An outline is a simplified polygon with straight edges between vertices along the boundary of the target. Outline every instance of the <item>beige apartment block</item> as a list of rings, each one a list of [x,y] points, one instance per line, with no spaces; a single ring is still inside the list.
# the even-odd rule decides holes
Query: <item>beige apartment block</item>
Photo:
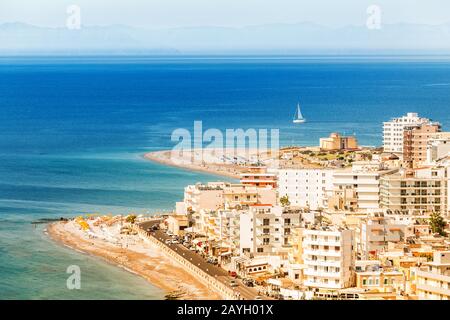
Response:
[[[405,127],[404,131],[403,146],[403,160],[408,168],[415,168],[422,164],[426,162],[427,158],[427,146],[430,139],[433,135],[441,130],[441,125],[438,123],[426,123],[415,126]]]
[[[251,253],[255,255],[268,255],[272,254],[279,255],[285,255],[287,257],[291,244],[290,239],[293,229],[298,227],[302,220],[302,211],[298,209],[292,209],[288,207],[274,206],[258,204],[250,206],[248,210],[240,215],[240,254]]]
[[[229,209],[242,207],[257,203],[275,205],[277,201],[277,194],[276,190],[270,186],[260,187],[250,185],[219,182],[211,182],[207,184],[197,184],[187,186],[184,191],[184,201],[177,203],[177,213],[181,214],[198,213],[202,210],[209,211],[214,211],[225,208]]]
[[[377,257],[379,253],[386,251],[388,247],[388,243],[397,243],[404,240],[406,225],[395,222],[393,219],[386,217],[381,213],[374,214],[362,220],[360,227],[359,235],[357,238],[357,250],[361,259],[367,259]]]
[[[407,113],[407,115],[397,118],[393,118],[389,121],[383,123],[383,140],[384,152],[396,153],[401,154],[403,153],[404,128],[430,122],[430,120],[426,118],[420,118],[417,113]]]

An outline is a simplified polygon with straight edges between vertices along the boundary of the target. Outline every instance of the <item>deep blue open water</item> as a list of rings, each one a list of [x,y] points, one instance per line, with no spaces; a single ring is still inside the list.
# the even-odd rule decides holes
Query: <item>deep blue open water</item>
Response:
[[[356,58],[336,59],[328,58],[314,59],[236,58],[218,59],[130,58],[0,58],[0,299],[162,299],[163,293],[140,278],[94,258],[70,250],[53,243],[43,232],[45,225],[34,228],[30,223],[36,219],[75,215],[93,212],[109,213],[150,212],[173,209],[175,201],[181,200],[184,186],[199,181],[217,180],[217,177],[168,168],[142,160],[143,152],[174,147],[169,137],[175,128],[192,128],[194,120],[202,120],[204,129],[275,128],[280,130],[281,144],[316,145],[319,138],[333,131],[356,135],[362,145],[381,145],[381,121],[412,111],[441,122],[445,129],[450,129],[450,61],[438,59],[364,59]],[[82,272],[82,290],[66,290],[66,267],[74,264],[80,265]],[[301,102],[303,114],[309,121],[301,126],[291,124],[297,102]]]

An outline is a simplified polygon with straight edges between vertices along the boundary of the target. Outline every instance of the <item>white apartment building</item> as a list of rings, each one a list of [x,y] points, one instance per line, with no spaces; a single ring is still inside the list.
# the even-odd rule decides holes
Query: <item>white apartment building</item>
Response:
[[[329,208],[338,207],[338,209],[361,209],[366,210],[377,209],[381,206],[379,205],[380,197],[380,177],[384,175],[389,174],[397,170],[386,170],[379,162],[373,161],[370,162],[362,161],[353,163],[352,168],[341,170],[336,170],[333,175],[333,199],[329,201]]]
[[[415,271],[416,283],[416,292],[420,300],[450,300],[450,251],[438,251],[434,253],[433,262],[426,263],[424,267],[419,268]]]
[[[380,185],[380,207],[392,210],[396,210],[412,214],[440,212],[447,216],[448,212],[449,195],[448,190],[450,168],[440,167],[427,167],[410,171],[404,171],[382,177]]]
[[[330,169],[305,169],[280,169],[278,177],[279,197],[288,196],[291,206],[304,207],[308,207],[312,210],[316,210],[327,206],[327,199],[333,187],[333,176],[334,170]]]
[[[304,285],[313,288],[340,289],[353,286],[354,263],[353,242],[354,235],[352,230],[336,227],[332,227],[324,227],[310,228],[303,230],[303,239],[302,243],[303,255],[303,261],[306,268],[303,270],[304,278]]]
[[[442,132],[434,134],[428,141],[427,148],[427,164],[432,164],[436,161],[450,155],[450,132]]]
[[[406,113],[408,115],[397,118],[393,118],[389,121],[383,123],[383,144],[385,152],[399,153],[403,153],[404,131],[405,127],[408,127],[425,123],[429,123],[431,121],[426,118],[420,118],[417,113]]]
[[[253,205],[247,211],[240,214],[240,232],[239,230],[240,239],[239,243],[240,247],[240,253],[252,253],[256,255],[276,255],[286,253],[291,245],[289,239],[293,228],[299,226],[302,220],[301,211],[279,206]]]

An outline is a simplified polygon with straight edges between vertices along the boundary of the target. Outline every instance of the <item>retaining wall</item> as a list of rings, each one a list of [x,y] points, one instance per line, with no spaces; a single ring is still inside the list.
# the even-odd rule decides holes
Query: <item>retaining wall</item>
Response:
[[[135,225],[132,227],[144,241],[151,244],[156,246],[162,250],[169,258],[177,262],[182,265],[184,269],[202,283],[207,286],[207,288],[216,292],[221,295],[223,299],[230,300],[235,300],[236,296],[234,291],[218,280],[214,277],[208,274],[185,258],[152,236],[148,235],[146,231]]]

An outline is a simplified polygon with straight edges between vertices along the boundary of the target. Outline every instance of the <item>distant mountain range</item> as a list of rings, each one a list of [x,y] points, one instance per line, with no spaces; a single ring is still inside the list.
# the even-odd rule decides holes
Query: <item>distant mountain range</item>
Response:
[[[68,54],[181,54],[217,53],[234,54],[253,53],[276,54],[315,53],[347,54],[352,53],[390,53],[423,52],[450,53],[450,24],[438,25],[391,24],[382,26],[381,30],[370,30],[364,26],[352,26],[332,28],[310,23],[258,25],[239,28],[223,27],[197,27],[154,29],[139,28],[120,25],[100,26],[85,26],[78,30],[71,30],[63,28],[40,27],[22,23],[0,23],[0,54],[47,54],[51,53]]]

